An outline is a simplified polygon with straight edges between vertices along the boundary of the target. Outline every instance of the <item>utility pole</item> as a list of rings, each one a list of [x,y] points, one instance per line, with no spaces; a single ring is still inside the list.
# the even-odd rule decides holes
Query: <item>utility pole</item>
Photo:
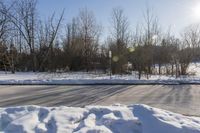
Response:
[[[112,51],[109,51],[109,61],[110,59],[109,63],[110,67],[109,65],[110,69],[110,80],[112,77],[111,78],[112,74]]]

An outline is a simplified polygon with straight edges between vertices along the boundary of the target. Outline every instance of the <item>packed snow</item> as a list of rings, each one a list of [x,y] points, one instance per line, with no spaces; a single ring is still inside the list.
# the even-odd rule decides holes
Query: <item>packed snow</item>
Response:
[[[0,132],[3,133],[73,133],[136,133],[200,133],[200,118],[194,117],[189,117],[159,109],[153,108],[146,105],[134,105],[130,106],[120,105],[115,105],[113,106],[88,106],[84,108],[66,107],[48,107],[30,106],[16,107],[4,108],[0,108]]]
[[[6,73],[1,71],[0,74],[0,84],[39,84],[37,85],[44,84],[156,84],[174,84],[189,83],[200,84],[200,63],[193,63],[195,64],[191,64],[187,72],[191,75],[186,76],[182,76],[178,78],[174,76],[158,75],[151,75],[148,80],[144,75],[140,81],[138,77],[137,73],[133,72],[132,74],[126,75],[112,75],[110,78],[109,74],[97,73],[93,72],[89,73],[83,72],[77,72],[57,73],[42,73],[36,72],[38,73],[28,72],[17,72],[14,74],[12,74],[8,72]]]

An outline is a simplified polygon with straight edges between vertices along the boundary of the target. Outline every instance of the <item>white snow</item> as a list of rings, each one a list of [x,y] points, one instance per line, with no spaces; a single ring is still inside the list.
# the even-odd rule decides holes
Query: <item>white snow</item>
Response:
[[[110,76],[106,74],[98,73],[92,72],[94,73],[78,72],[58,73],[46,73],[20,72],[16,72],[16,74],[13,74],[9,73],[5,74],[5,72],[0,71],[0,84],[39,84],[37,85],[44,84],[155,84],[153,83],[162,84],[170,84],[191,83],[196,83],[200,84],[200,63],[192,63],[194,64],[190,64],[190,66],[187,72],[193,75],[186,76],[182,76],[178,78],[174,76],[158,75],[151,75],[148,80],[147,78],[143,76],[141,80],[139,80],[137,74],[133,73],[132,75],[113,75],[110,80]]]
[[[88,106],[84,108],[66,107],[48,107],[30,106],[16,107],[4,108],[0,108],[0,132],[3,133],[73,133],[136,133],[200,133],[200,118],[194,117],[189,117],[163,110],[150,107],[146,105],[133,105],[129,106],[121,105],[115,105],[113,106]]]

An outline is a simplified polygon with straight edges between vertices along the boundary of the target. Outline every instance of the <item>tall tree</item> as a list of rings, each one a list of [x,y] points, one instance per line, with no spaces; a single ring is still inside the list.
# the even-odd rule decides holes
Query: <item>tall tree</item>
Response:
[[[39,69],[40,71],[44,71],[46,66],[50,71],[55,71],[56,69],[56,62],[57,62],[54,57],[55,57],[55,52],[59,51],[59,46],[55,46],[59,44],[57,40],[56,41],[58,33],[59,29],[60,29],[64,14],[64,9],[63,11],[58,20],[57,22],[55,19],[55,15],[54,13],[46,23],[42,23],[42,21],[40,21],[39,27],[40,27],[38,32],[39,44],[39,54],[38,58],[39,64]]]
[[[123,71],[123,64],[124,66],[127,62],[127,48],[129,40],[129,24],[128,19],[124,14],[124,13],[123,9],[119,8],[114,8],[111,15],[112,15],[112,30],[110,40],[110,48],[113,54],[113,56],[112,69],[113,73],[122,73]]]
[[[148,74],[152,74],[152,68],[155,63],[154,58],[154,46],[152,45],[157,45],[157,40],[159,36],[160,32],[160,27],[159,29],[158,20],[157,18],[153,13],[152,11],[148,6],[144,15],[144,26],[143,24],[144,32],[144,44],[145,50],[144,48],[145,52],[144,50],[145,61],[144,59],[146,66],[147,64],[146,68],[147,76],[148,79]]]
[[[30,52],[32,59],[31,63],[32,61],[33,71],[37,70],[36,69],[36,64],[37,66],[35,51],[35,43],[36,19],[36,7],[37,1],[35,0],[18,0],[20,1],[15,1],[13,4],[13,10],[11,10],[8,12],[3,12],[9,20],[19,32],[23,39],[26,43],[29,48],[29,52]]]
[[[97,54],[99,42],[99,37],[101,32],[101,28],[100,25],[98,25],[95,17],[92,11],[89,11],[89,10],[85,8],[85,9],[80,10],[78,17],[78,30],[80,34],[81,41],[83,45],[82,54],[84,62],[84,68],[88,71],[94,66],[96,54]]]

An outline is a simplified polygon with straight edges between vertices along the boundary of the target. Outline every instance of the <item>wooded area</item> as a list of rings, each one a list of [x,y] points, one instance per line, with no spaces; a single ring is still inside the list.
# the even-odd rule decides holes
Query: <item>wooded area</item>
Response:
[[[129,21],[122,8],[114,8],[111,13],[110,34],[105,38],[102,37],[103,31],[103,26],[97,22],[97,20],[93,12],[86,8],[81,9],[78,15],[74,17],[71,21],[66,24],[63,20],[65,11],[64,11],[57,17],[55,12],[48,20],[41,19],[39,13],[37,11],[37,0],[16,0],[11,3],[7,3],[3,0],[0,0],[0,71],[11,71],[13,74],[16,71],[53,72],[62,71],[62,72],[73,71],[97,71],[109,72],[110,66],[111,65],[113,74],[118,74],[131,73],[131,71],[137,71],[140,80],[142,74],[147,77],[152,74],[163,74],[175,76],[186,75],[189,64],[200,60],[200,29],[199,25],[191,25],[185,28],[185,29],[178,39],[169,30],[163,31],[159,23],[159,20],[150,8],[147,8],[144,14],[144,22],[136,26],[134,30],[131,30]],[[112,51],[111,63],[109,56],[109,51]]]

